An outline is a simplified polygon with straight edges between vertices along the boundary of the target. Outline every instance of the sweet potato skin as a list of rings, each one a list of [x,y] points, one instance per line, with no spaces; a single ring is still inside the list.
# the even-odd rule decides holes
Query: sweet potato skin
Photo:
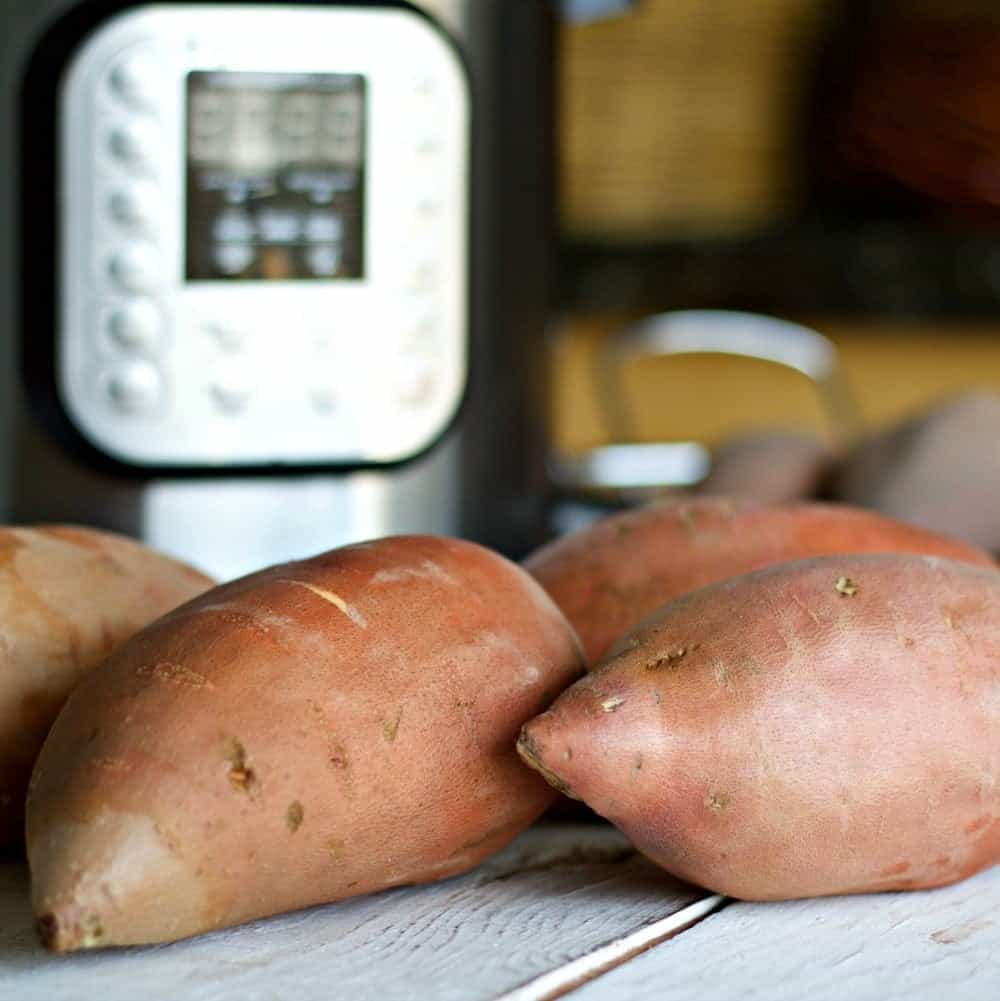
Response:
[[[1000,553],[1000,447],[1000,392],[973,391],[943,400],[926,411],[862,441],[844,460],[832,481],[832,496],[848,503],[857,504],[932,530],[946,533],[993,552]]]
[[[815,556],[871,552],[904,552],[933,555],[985,566],[995,565],[992,556],[967,544],[871,512],[831,504],[809,503],[770,508],[751,501],[719,497],[707,497],[690,500],[668,500],[604,519],[583,530],[550,543],[525,559],[524,566],[545,588],[578,632],[589,664],[601,660],[614,641],[658,607],[687,592],[771,565]]]
[[[50,734],[32,778],[27,827],[34,902],[44,940],[54,950],[170,940],[272,914],[400,885],[435,880],[466,870],[510,841],[555,799],[551,789],[519,761],[514,747],[519,727],[583,672],[577,637],[541,588],[520,567],[472,543],[429,537],[398,537],[336,550],[311,560],[275,567],[216,589],[141,632],[75,692]]]
[[[754,432],[729,439],[713,451],[711,468],[705,480],[698,485],[698,492],[707,495],[742,497],[766,504],[785,504],[808,500],[820,495],[835,461],[835,452],[820,436],[799,432],[773,430]]]
[[[18,528],[0,527],[0,849],[9,851],[23,842],[24,802],[30,773],[44,738],[73,687],[95,666],[147,623],[211,587],[214,581],[194,569],[123,536],[80,527],[54,525]]]
[[[695,592],[667,605],[622,641],[620,652],[562,695],[548,711],[526,725],[518,745],[523,757],[622,829],[644,853],[673,874],[729,896],[755,900],[927,888],[957,881],[1000,859],[1000,572],[931,557],[880,554],[821,558],[773,567]]]

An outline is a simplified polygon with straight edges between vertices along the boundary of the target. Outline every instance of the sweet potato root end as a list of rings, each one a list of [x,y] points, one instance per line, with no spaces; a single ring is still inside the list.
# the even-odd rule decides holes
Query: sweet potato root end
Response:
[[[35,920],[36,931],[43,946],[48,950],[55,953],[66,953],[74,951],[99,947],[103,944],[103,929],[97,915],[90,915],[83,923],[62,921],[54,912],[47,912]]]
[[[567,783],[540,762],[541,752],[532,736],[524,728],[522,730],[517,743],[517,751],[522,760],[531,768],[540,774],[553,788],[566,797],[579,800],[579,798]]]

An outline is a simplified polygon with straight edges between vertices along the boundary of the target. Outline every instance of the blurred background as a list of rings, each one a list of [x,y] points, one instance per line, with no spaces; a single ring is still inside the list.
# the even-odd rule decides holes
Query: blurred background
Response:
[[[557,346],[556,421],[564,447],[577,450],[602,441],[605,432],[591,398],[586,357],[607,328],[632,315],[683,308],[749,309],[798,319],[834,341],[867,425],[885,425],[966,387],[1000,385],[1000,101],[1000,10],[988,0],[757,0],[642,0],[629,16],[566,28],[561,50],[560,215],[563,242],[561,303],[566,315],[565,340]],[[715,358],[690,365],[688,379],[676,361],[649,363],[633,373],[636,392],[650,400],[642,410],[642,435],[672,437],[697,428],[713,440],[737,430],[796,417],[818,421],[808,393],[786,374]],[[669,385],[671,403],[651,398]]]
[[[257,36],[252,5],[226,4],[216,21],[198,19],[199,4],[43,0],[4,12],[3,259],[4,428],[0,450],[0,506],[6,518],[80,520],[129,532],[224,575],[369,535],[418,530],[464,533],[515,555],[604,511],[673,491],[718,490],[778,501],[814,497],[863,503],[1000,549],[1000,183],[1000,11],[991,0],[423,0],[411,4],[279,3],[277,27]],[[253,168],[234,154],[204,170],[191,153],[195,102],[226,94],[260,97],[262,69],[277,103],[348,93],[358,139],[352,163],[286,154],[290,117],[279,109],[263,132],[266,157]],[[338,195],[313,227],[250,212],[222,235],[206,182],[277,193],[287,210],[317,178]],[[403,20],[424,48],[392,49],[393,24]],[[368,42],[337,48],[347,16]],[[66,83],[74,59],[92,67]]]
[[[1000,9],[987,0],[642,0],[626,16],[566,27],[561,37],[560,142],[561,318],[551,338],[551,410],[564,483],[627,502],[657,484],[742,492],[777,501],[810,495],[861,504],[1000,550],[1000,530],[992,513],[1000,494],[1000,353],[997,300],[1000,293]],[[709,350],[678,349],[665,328],[637,336],[628,327],[641,316],[691,309],[749,310],[796,321],[826,337],[834,352],[819,368],[755,349],[747,329]],[[649,447],[620,447],[624,437]]]

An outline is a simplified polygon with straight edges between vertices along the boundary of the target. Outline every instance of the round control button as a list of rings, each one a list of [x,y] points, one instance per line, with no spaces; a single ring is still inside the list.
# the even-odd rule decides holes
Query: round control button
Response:
[[[163,395],[164,384],[160,372],[153,364],[143,361],[135,361],[119,367],[108,374],[105,379],[105,393],[109,402],[115,410],[125,414],[139,415],[149,413],[156,409]]]
[[[124,248],[111,259],[110,266],[111,277],[119,287],[128,292],[139,294],[150,292],[159,286],[161,280],[162,262],[156,247],[150,243],[136,242]]]
[[[341,241],[343,234],[343,220],[341,216],[335,213],[317,212],[312,212],[306,218],[304,230],[306,239],[311,242],[318,242],[335,243]]]
[[[138,181],[129,186],[113,191],[108,201],[108,208],[111,215],[119,224],[131,228],[148,228],[157,217],[162,200],[159,190],[152,182]]]
[[[243,372],[233,369],[221,374],[213,380],[210,386],[210,393],[218,409],[225,414],[233,415],[245,410],[250,401],[252,394],[252,387],[249,379]]]
[[[255,229],[253,220],[247,212],[237,209],[232,209],[223,212],[216,219],[213,225],[213,235],[217,241],[225,243],[244,243],[252,241],[255,236]]]
[[[342,258],[341,246],[337,245],[327,245],[321,244],[309,248],[306,252],[306,258],[309,269],[315,275],[319,277],[332,277],[340,270]]]
[[[234,276],[246,271],[255,260],[255,251],[252,245],[241,243],[227,243],[218,245],[215,249],[214,258],[216,266],[222,274]]]
[[[115,94],[126,103],[136,108],[149,109],[155,107],[162,92],[164,77],[163,68],[155,57],[149,51],[139,50],[126,55],[111,70],[110,83]]]
[[[298,212],[273,209],[269,209],[258,212],[257,223],[263,242],[270,244],[279,243],[294,243],[299,239],[301,232],[301,220]]]
[[[158,130],[149,123],[137,121],[112,129],[108,136],[108,149],[116,160],[123,165],[134,170],[146,170],[152,167],[156,157],[160,138]]]
[[[164,326],[164,317],[159,307],[151,300],[137,299],[110,312],[107,317],[107,329],[113,343],[122,350],[152,355],[158,353],[163,346]]]

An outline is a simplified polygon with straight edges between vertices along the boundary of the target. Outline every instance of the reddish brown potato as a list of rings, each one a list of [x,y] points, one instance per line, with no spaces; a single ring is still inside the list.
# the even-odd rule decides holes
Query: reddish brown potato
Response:
[[[833,484],[833,495],[839,498],[936,531],[944,532],[1000,554],[1000,393],[970,392],[944,401],[924,413],[864,441],[840,467]]]
[[[578,683],[523,729],[518,750],[560,789],[581,799],[624,831],[640,850],[673,874],[724,894],[754,900],[932,887],[962,879],[1000,859],[1000,572],[931,557],[880,554],[820,558],[774,567],[697,591],[667,605],[622,641],[622,651]]]
[[[275,567],[214,590],[141,632],[74,693],[53,728],[33,774],[27,826],[34,904],[44,942],[55,951],[171,940],[266,915],[406,884],[437,880],[466,870],[513,839],[555,798],[550,788],[521,764],[514,749],[518,729],[583,672],[577,637],[542,589],[518,566],[472,543],[428,537],[400,537],[336,550],[311,560]]]
[[[713,452],[710,473],[697,489],[700,494],[741,497],[768,504],[784,504],[807,500],[819,496],[834,462],[834,452],[824,440],[816,435],[785,431],[763,431],[730,439]]]
[[[836,505],[802,504],[768,509],[748,501],[709,497],[686,501],[666,501],[602,520],[591,527],[551,543],[530,556],[524,564],[555,600],[580,636],[588,663],[596,663],[617,638],[665,602],[694,589],[767,566],[813,556],[868,552],[906,552],[936,555],[980,565],[994,565],[991,556],[966,544],[871,512]]]
[[[70,692],[84,675],[139,629],[161,615],[212,586],[212,580],[193,569],[122,536],[67,525],[29,528],[0,528],[0,849],[9,850],[23,842],[24,800],[30,773],[48,730]]]

